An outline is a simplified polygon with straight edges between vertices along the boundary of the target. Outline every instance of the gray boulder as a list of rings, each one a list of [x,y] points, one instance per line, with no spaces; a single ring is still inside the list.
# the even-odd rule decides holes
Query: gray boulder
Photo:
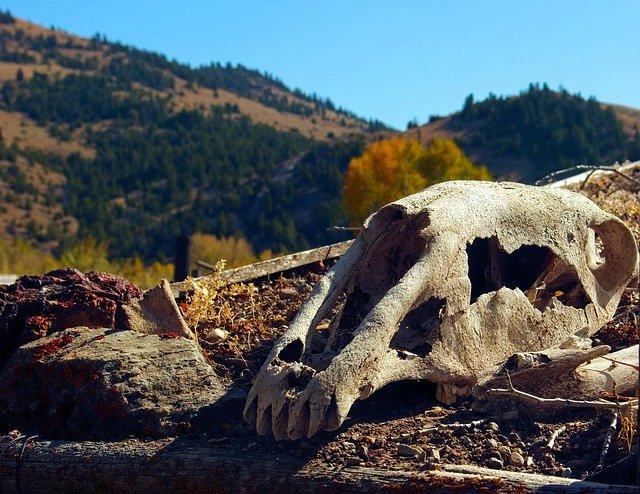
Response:
[[[195,341],[169,333],[162,335],[143,334],[135,331],[78,327],[61,331],[29,343],[16,350],[0,375],[0,425],[45,437],[85,440],[118,440],[129,436],[158,438],[190,431],[200,414],[211,418],[218,407],[243,398],[235,391],[231,393],[214,372]]]

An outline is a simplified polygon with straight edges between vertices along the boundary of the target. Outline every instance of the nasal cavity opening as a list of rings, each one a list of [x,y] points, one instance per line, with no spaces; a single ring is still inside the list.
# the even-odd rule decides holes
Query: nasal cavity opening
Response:
[[[424,357],[430,353],[432,348],[432,342],[438,337],[438,329],[442,321],[443,314],[446,301],[441,299],[431,298],[414,309],[410,311],[400,324],[390,343],[390,348],[395,349],[401,359],[409,359],[413,356]]]
[[[549,247],[533,245],[523,245],[511,253],[507,253],[499,244],[497,237],[493,236],[488,238],[477,238],[467,246],[468,264],[468,273],[471,284],[471,292],[470,303],[474,303],[483,294],[494,292],[503,287],[511,289],[519,288],[536,308],[543,310],[551,303],[559,303],[577,308],[584,308],[590,302],[573,268],[565,263]]]

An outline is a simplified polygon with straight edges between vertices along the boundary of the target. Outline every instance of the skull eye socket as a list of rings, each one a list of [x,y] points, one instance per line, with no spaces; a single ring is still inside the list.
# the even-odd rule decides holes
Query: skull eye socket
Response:
[[[288,363],[299,361],[302,355],[304,347],[302,341],[297,339],[288,344],[279,352],[278,357],[281,360]]]
[[[590,302],[573,268],[567,265],[549,247],[533,245],[523,245],[511,253],[507,253],[500,245],[496,235],[488,238],[477,238],[467,246],[468,266],[468,273],[471,284],[471,305],[483,294],[494,292],[503,287],[511,289],[519,288],[537,309],[544,310],[552,299],[576,308],[584,308]]]

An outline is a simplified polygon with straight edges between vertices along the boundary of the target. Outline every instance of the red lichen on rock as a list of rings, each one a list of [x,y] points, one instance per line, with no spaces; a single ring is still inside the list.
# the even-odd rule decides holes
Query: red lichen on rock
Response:
[[[54,338],[42,346],[35,354],[36,360],[41,361],[47,356],[56,353],[63,347],[70,343],[74,339],[70,336],[66,335],[61,338]]]
[[[10,356],[19,346],[67,328],[82,326],[93,328],[115,328],[126,329],[122,305],[142,296],[142,291],[122,277],[106,273],[93,272],[84,274],[75,269],[67,268],[52,271],[42,276],[22,276],[12,285],[0,287],[0,370],[4,367]]]
[[[180,336],[180,335],[174,332],[169,332],[165,333],[162,333],[158,335],[160,338],[165,339],[172,339],[179,338]]]

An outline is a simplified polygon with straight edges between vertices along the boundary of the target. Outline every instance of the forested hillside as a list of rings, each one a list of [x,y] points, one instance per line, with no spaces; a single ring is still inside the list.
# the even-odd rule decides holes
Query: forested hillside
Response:
[[[608,165],[616,161],[640,159],[640,112],[603,104],[592,98],[586,99],[579,95],[570,94],[565,90],[553,91],[546,85],[533,85],[515,97],[498,97],[492,94],[485,100],[476,102],[472,95],[468,96],[461,111],[445,118],[435,118],[426,126],[408,131],[409,135],[417,135],[426,140],[443,135],[455,138],[468,155],[478,162],[486,164],[496,177],[502,176],[532,182],[555,170],[581,164],[596,165]]]
[[[2,150],[5,212],[5,235],[26,235],[45,245],[62,246],[87,236],[108,244],[112,257],[141,256],[144,260],[171,259],[176,235],[200,232],[247,238],[256,253],[266,249],[280,253],[345,238],[327,229],[343,221],[340,206],[341,176],[351,157],[361,152],[366,133],[385,128],[380,122],[365,122],[337,107],[329,100],[290,90],[275,78],[244,68],[213,64],[194,69],[156,54],[109,42],[101,36],[86,40],[25,23],[5,14],[0,31],[0,57],[3,79],[0,88],[0,116],[18,117],[19,124],[11,126],[11,117],[2,122]],[[268,125],[263,121],[265,115],[278,117]],[[34,139],[34,128],[47,138]],[[34,168],[41,172],[37,179],[33,175]],[[34,215],[34,203],[42,207]]]
[[[361,155],[368,142],[398,134],[377,121],[365,121],[327,99],[290,89],[279,79],[242,66],[212,64],[194,68],[166,57],[107,40],[102,34],[88,40],[16,19],[6,12],[0,14],[0,239],[24,238],[53,253],[86,239],[107,245],[113,258],[140,257],[144,262],[172,260],[176,235],[201,233],[247,240],[255,253],[295,251],[346,238],[329,227],[347,224],[341,200],[344,173],[351,159]],[[486,166],[494,177],[510,177],[530,181],[563,166],[640,158],[639,111],[609,107],[595,101],[533,85],[517,97],[493,97],[477,102],[470,96],[460,112],[408,130],[404,135],[427,143],[434,137],[453,138],[474,162]]]

